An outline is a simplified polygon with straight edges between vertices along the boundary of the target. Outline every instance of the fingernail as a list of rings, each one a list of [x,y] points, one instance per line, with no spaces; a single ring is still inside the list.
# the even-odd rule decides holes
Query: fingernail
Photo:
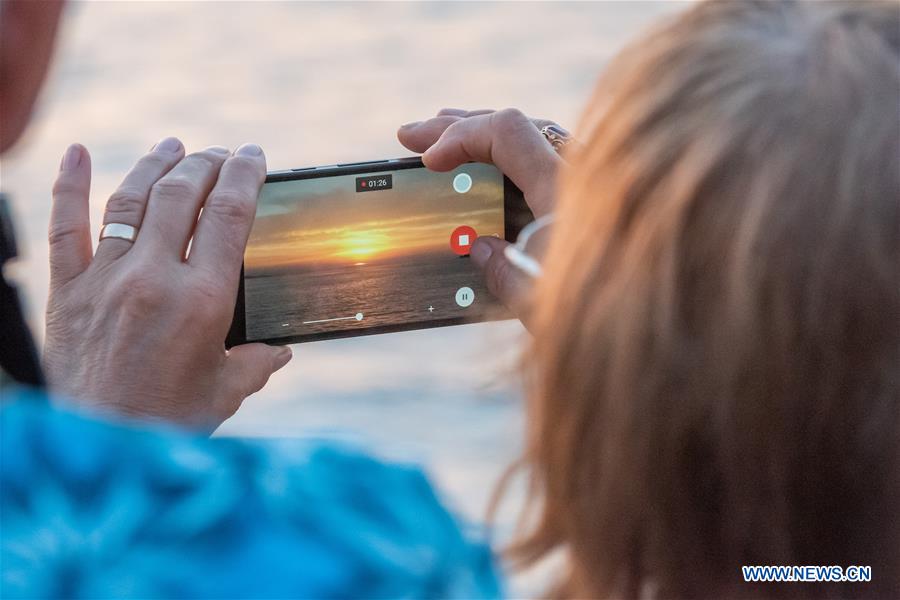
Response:
[[[419,125],[423,122],[421,121],[412,121],[414,122],[409,122],[405,124],[401,125],[400,129],[406,129],[414,127]]]
[[[479,238],[474,242],[470,251],[470,258],[480,267],[485,265],[491,257],[493,250],[488,242]]]
[[[82,146],[79,144],[72,144],[67,149],[61,161],[60,168],[61,171],[69,170],[75,168],[80,164],[82,153]]]
[[[291,360],[292,356],[292,350],[286,346],[282,346],[277,349],[276,355],[276,363],[277,365],[276,370],[283,367]]]
[[[230,154],[230,150],[222,146],[213,145],[215,146],[209,146],[204,150],[218,154]]]
[[[154,146],[153,151],[158,152],[174,153],[179,151],[182,147],[181,141],[174,137],[168,137],[163,139]]]
[[[261,147],[256,144],[251,143],[247,143],[242,145],[236,150],[235,155],[242,156],[257,156],[261,155],[263,151],[262,151]]]

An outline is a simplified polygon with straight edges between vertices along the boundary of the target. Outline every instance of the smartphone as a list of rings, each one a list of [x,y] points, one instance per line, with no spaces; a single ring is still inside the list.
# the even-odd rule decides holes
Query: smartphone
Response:
[[[226,342],[228,347],[247,342],[285,344],[429,328],[505,318],[509,316],[490,294],[468,253],[477,236],[494,236],[513,241],[522,227],[533,219],[521,193],[494,165],[467,163],[450,172],[430,172],[418,157],[295,169],[269,173],[260,194],[255,221],[247,244],[233,323]]]

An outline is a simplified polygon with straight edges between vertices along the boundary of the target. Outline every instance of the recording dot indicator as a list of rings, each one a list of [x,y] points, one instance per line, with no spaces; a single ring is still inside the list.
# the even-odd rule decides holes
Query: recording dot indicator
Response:
[[[456,192],[461,194],[465,194],[471,189],[472,185],[472,179],[470,175],[466,173],[459,173],[454,177],[453,182],[453,187]]]

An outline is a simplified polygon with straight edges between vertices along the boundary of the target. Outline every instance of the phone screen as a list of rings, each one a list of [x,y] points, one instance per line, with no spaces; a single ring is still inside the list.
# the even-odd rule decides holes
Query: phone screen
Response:
[[[336,174],[265,183],[259,198],[256,218],[245,254],[243,292],[244,327],[247,341],[320,339],[392,331],[495,318],[498,308],[468,254],[477,236],[504,236],[504,177],[494,166],[470,162],[451,172],[437,173],[420,166],[364,173]]]

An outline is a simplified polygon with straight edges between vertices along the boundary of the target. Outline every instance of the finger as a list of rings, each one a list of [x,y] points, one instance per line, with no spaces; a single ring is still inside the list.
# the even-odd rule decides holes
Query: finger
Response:
[[[177,138],[169,137],[160,141],[148,153],[141,157],[109,199],[104,212],[103,224],[114,223],[122,223],[140,229],[151,188],[158,180],[172,169],[184,157],[184,147]],[[95,260],[105,263],[111,262],[126,253],[133,246],[130,241],[114,238],[106,238],[98,243]]]
[[[225,393],[218,395],[222,404],[218,408],[225,419],[234,414],[246,397],[262,389],[272,374],[286,365],[292,359],[292,350],[286,346],[271,346],[260,343],[251,343],[230,348],[226,359],[224,379]]]
[[[529,205],[536,217],[546,214],[552,207],[556,175],[562,160],[531,120],[515,108],[462,119],[448,126],[438,140],[423,155],[423,161],[428,168],[439,171],[449,171],[469,161],[493,163],[522,190]]]
[[[244,144],[223,165],[217,182],[206,202],[196,230],[188,263],[208,270],[237,289],[243,255],[254,218],[258,196],[266,175],[265,155],[260,147],[254,144]]]
[[[414,152],[423,153],[440,138],[445,129],[460,119],[496,112],[492,109],[482,109],[471,111],[453,108],[444,108],[439,111],[436,117],[427,120],[423,122],[414,122],[403,125],[398,132],[398,139],[406,147]]]
[[[511,244],[503,240],[490,236],[478,237],[472,247],[470,255],[473,262],[484,274],[486,283],[489,291],[519,318],[524,321],[527,313],[527,302],[528,292],[531,287],[531,280],[505,257],[504,249]]]
[[[91,166],[90,155],[81,144],[72,144],[66,151],[61,161],[59,173],[52,192],[52,204],[48,234],[49,244],[50,276],[51,289],[64,284],[83,272],[91,262],[92,254],[89,211],[89,198],[91,179]]]
[[[398,131],[398,139],[405,147],[414,152],[423,153],[435,143],[449,126],[463,119],[463,116],[451,115],[441,115],[424,121],[408,123],[402,126]]]
[[[492,109],[481,109],[469,111],[469,110],[453,108],[444,108],[438,112],[437,116],[455,116],[464,117],[475,116],[481,114],[487,114],[495,111]]]
[[[447,127],[462,119],[497,112],[491,109],[482,109],[470,111],[453,108],[446,108],[439,111],[438,116],[424,121],[411,122],[404,125],[398,130],[398,139],[406,147],[414,152],[423,153],[439,139]],[[553,125],[565,130],[555,122],[547,119],[531,118],[532,123],[539,130],[548,125]]]
[[[200,210],[217,180],[221,168],[230,153],[225,147],[213,146],[199,152],[189,154],[162,177],[152,185],[142,225],[134,247],[148,253],[155,259],[165,256],[183,261],[187,250],[188,243],[195,228]]]
[[[437,114],[438,117],[443,116],[453,116],[464,117],[468,111],[464,109],[450,108],[444,108],[439,110]]]

